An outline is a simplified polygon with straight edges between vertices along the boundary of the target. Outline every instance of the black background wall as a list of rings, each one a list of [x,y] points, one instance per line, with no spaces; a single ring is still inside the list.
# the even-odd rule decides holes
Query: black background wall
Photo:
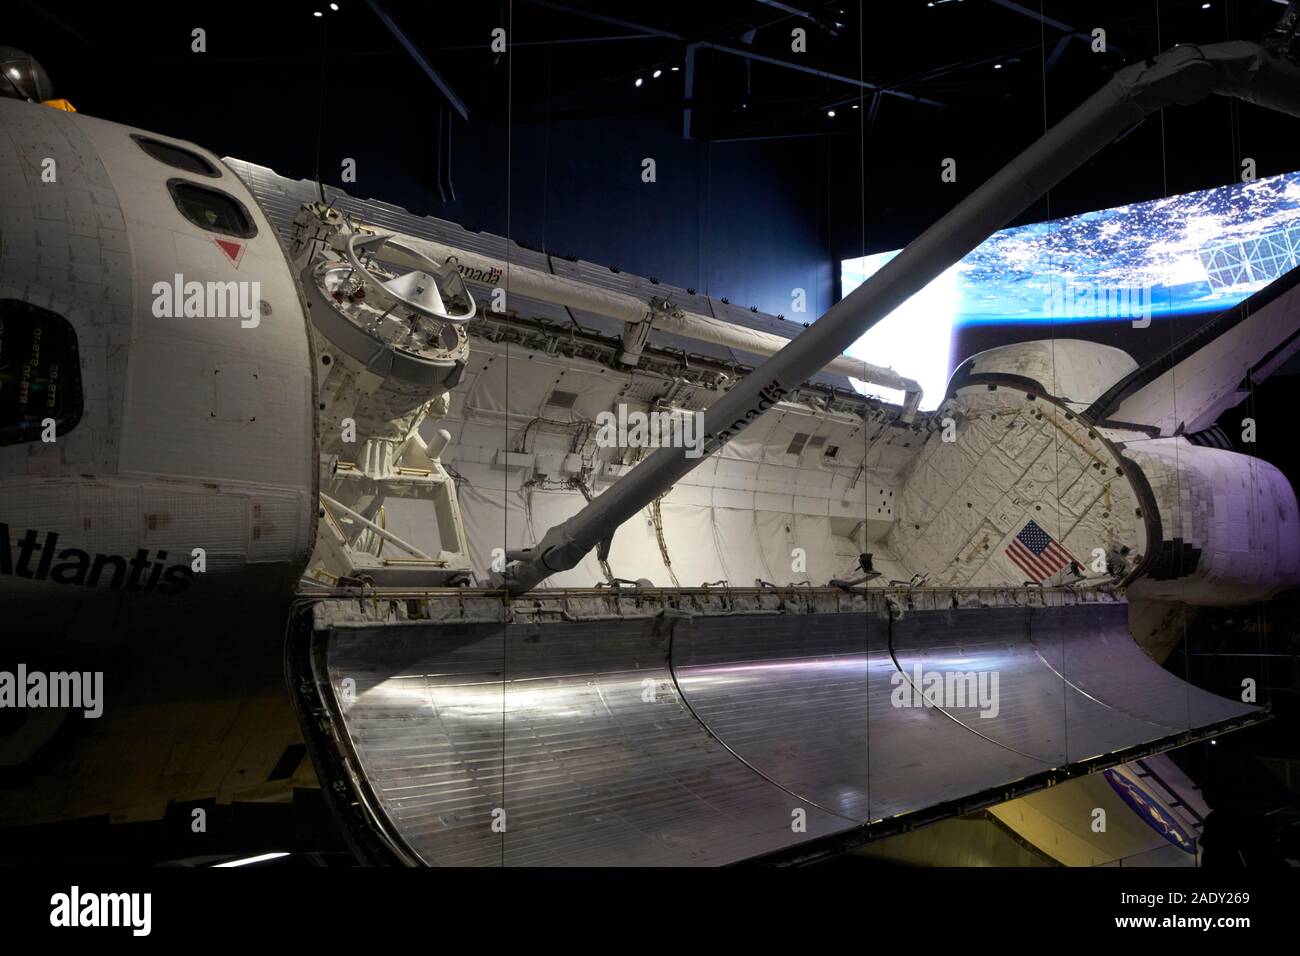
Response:
[[[815,22],[748,0],[699,4],[476,2],[451,8],[410,0],[386,0],[381,6],[469,110],[465,120],[364,0],[257,3],[241,0],[195,9],[13,1],[0,28],[0,41],[36,54],[80,111],[199,142],[215,151],[519,239],[525,243],[706,291],[774,313],[792,313],[791,289],[806,289],[810,321],[838,298],[840,259],[902,247],[1123,66],[1178,43],[1260,37],[1283,8],[1267,0],[1112,2],[1043,2],[1044,24],[1016,4],[989,1],[807,4]],[[1300,169],[1300,122],[1219,99],[1151,118],[1074,174],[1016,221],[1034,221],[1236,181],[1243,156],[1255,158],[1260,176]],[[455,198],[439,194],[437,167],[445,148]],[[1097,24],[1108,29],[1108,52],[1094,53],[1085,34]],[[491,52],[491,30],[509,28],[511,56]],[[810,33],[805,55],[790,51],[790,30],[801,25]],[[947,156],[959,161],[957,182],[941,183],[938,163]],[[357,182],[339,182],[342,158],[357,159]],[[657,182],[641,182],[641,161],[655,159]],[[206,30],[206,53],[191,50],[191,29]],[[445,147],[439,134],[443,114],[451,115]]]
[[[1122,67],[1179,43],[1260,38],[1283,10],[1270,0],[1051,0],[1020,4],[999,0],[805,2],[806,17],[750,0],[713,0],[691,4],[474,0],[453,5],[397,0],[382,3],[469,113],[465,119],[364,0],[253,3],[146,5],[8,0],[0,20],[0,42],[32,52],[49,69],[58,92],[85,113],[197,142],[217,152],[497,233],[554,253],[578,256],[790,316],[792,288],[806,289],[810,321],[837,299],[840,259],[902,247]],[[1300,121],[1229,101],[1213,100],[1153,116],[1026,211],[1016,222],[1031,222],[1235,182],[1244,157],[1254,158],[1260,177],[1300,169]],[[1295,810],[1297,657],[1300,610],[1287,599],[1250,609],[1254,640],[1243,643],[1241,613],[1205,613],[1175,663],[1205,685],[1231,694],[1235,673],[1217,654],[1268,662],[1276,730],[1231,735],[1221,746],[1180,750],[1200,776],[1237,786],[1241,802],[1286,812],[1289,831],[1300,832]],[[1233,441],[1246,414],[1259,419],[1259,453],[1300,483],[1299,445],[1290,438],[1296,378],[1277,375],[1219,422]],[[1097,334],[1141,357],[1171,342],[1170,325],[1127,334],[1122,325]],[[491,52],[491,30],[510,31],[510,56]],[[1097,25],[1108,29],[1109,49],[1095,54],[1087,38]],[[956,183],[941,182],[939,163],[948,156],[959,161]],[[794,27],[809,34],[806,56],[789,49]],[[357,182],[340,182],[342,159],[356,159]],[[206,53],[191,50],[193,28],[206,30]],[[656,182],[641,181],[645,158],[656,160]],[[1040,337],[1032,327],[999,334]],[[1257,787],[1240,768],[1264,775]]]

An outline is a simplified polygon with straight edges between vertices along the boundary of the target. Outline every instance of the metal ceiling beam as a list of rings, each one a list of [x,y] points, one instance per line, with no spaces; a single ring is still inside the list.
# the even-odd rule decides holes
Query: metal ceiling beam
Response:
[[[755,0],[759,3],[781,11],[816,23],[819,20],[814,15],[807,11],[782,3],[777,0]]]
[[[588,37],[579,37],[516,41],[510,44],[512,48],[540,47],[626,41],[645,41],[657,39],[653,34],[636,33],[634,34],[607,35]],[[481,51],[484,46],[481,42],[430,47],[435,52]]]
[[[804,10],[776,0],[756,0],[756,2],[796,17],[808,20],[833,36],[838,36],[843,24],[830,18]]]
[[[884,94],[932,106],[943,108],[947,106],[945,103],[899,90],[887,88],[875,83],[861,79],[831,72],[815,67],[790,62],[750,51],[714,43],[703,41],[694,45],[739,57],[800,72],[874,92],[878,91]]]
[[[866,131],[873,131],[878,116],[882,98],[879,94],[873,95],[866,122]]]
[[[699,41],[686,46],[686,79],[685,96],[688,101],[694,100],[694,75],[695,55],[698,49],[708,49],[753,61],[784,68],[855,87],[876,94],[888,95],[931,106],[944,108],[948,105],[939,101],[895,89],[888,88],[872,82],[831,72],[815,67],[794,63],[746,50],[706,41]],[[691,138],[692,112],[689,107],[684,110],[683,135],[687,140]]]
[[[1093,41],[1091,35],[1078,30],[1072,26],[1012,0],[992,0],[993,3],[1007,10],[1030,18],[1048,27],[1066,34],[1057,44],[1051,55],[1046,60],[1045,68],[1050,70],[1060,56],[1070,38],[1077,38],[1089,44]],[[1131,56],[1129,51],[1112,43],[1108,43],[1108,50],[1125,57]]]
[[[666,39],[687,42],[685,53],[685,78],[684,97],[688,104],[683,111],[683,138],[692,139],[693,110],[690,104],[694,101],[695,57],[698,49],[709,49],[745,59],[816,76],[826,79],[936,107],[946,107],[945,103],[893,89],[886,89],[871,82],[767,56],[750,51],[707,41],[688,42],[683,35],[548,0],[523,0],[529,5],[576,16]],[[783,4],[766,3],[766,5],[797,14],[803,13]],[[803,14],[813,19],[812,14]]]
[[[1079,33],[1075,28],[1058,20],[1046,16],[1038,10],[1033,10],[1013,0],[991,0],[997,5],[1009,10],[1031,18],[1056,30],[1072,34]]]
[[[865,90],[877,98],[882,94],[942,108],[947,106],[943,103],[898,90],[892,90],[861,79],[857,79],[798,64],[733,47],[725,47],[701,41],[686,47],[686,83],[684,93],[687,105],[682,111],[681,131],[682,139],[692,139],[692,124],[695,78],[695,50],[700,49],[711,49],[752,60],[816,75]],[[748,139],[765,139],[769,137],[744,137]],[[718,142],[733,142],[733,140],[718,140]]]
[[[685,56],[684,73],[684,96],[688,104],[683,111],[683,139],[692,139],[692,129],[693,109],[689,104],[693,101],[696,45],[687,45]]]
[[[991,63],[1002,62],[1038,49],[1035,45],[1014,50],[950,64],[928,71],[903,77],[891,84],[882,85],[872,92],[872,113],[878,111],[880,95],[890,92],[890,87],[908,86],[925,82],[965,70],[973,69]],[[856,103],[860,100],[860,96],[852,96],[819,104],[816,109],[836,109]],[[794,111],[775,117],[779,121],[797,114]]]
[[[1005,62],[1015,57],[1021,56],[1040,49],[1038,44],[1032,45],[948,64],[904,77],[889,85],[896,87],[907,86],[932,81],[965,70],[976,68],[990,63]]]
[[[366,0],[368,6],[411,56],[418,65],[440,90],[451,106],[465,121],[469,119],[468,107],[430,63],[424,55],[406,35],[392,17],[380,4],[377,0]]]
[[[1063,53],[1068,44],[1075,38],[1073,34],[1067,34],[1060,37],[1056,45],[1050,54],[1046,58],[1044,62],[1044,67],[1045,71],[1050,71]]]
[[[681,41],[687,39],[682,35],[637,23],[597,13],[593,11],[546,0],[523,0],[530,5],[588,19],[654,36]]]

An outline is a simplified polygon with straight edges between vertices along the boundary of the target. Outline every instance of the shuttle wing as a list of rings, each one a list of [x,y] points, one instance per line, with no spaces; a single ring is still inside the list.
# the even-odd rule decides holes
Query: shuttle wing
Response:
[[[1146,426],[1160,435],[1191,434],[1212,426],[1219,416],[1244,398],[1251,384],[1267,377],[1300,349],[1300,268],[1286,274],[1261,291],[1219,315],[1150,362],[1121,379],[1091,406],[1088,413],[1094,420]]]

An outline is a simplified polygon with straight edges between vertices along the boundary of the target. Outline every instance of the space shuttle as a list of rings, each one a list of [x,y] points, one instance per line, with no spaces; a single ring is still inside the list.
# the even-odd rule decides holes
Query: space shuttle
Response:
[[[15,702],[0,748],[0,828],[160,819],[175,804],[287,801],[295,789],[319,786],[360,860],[415,865],[664,865],[807,861],[947,819],[990,813],[1060,863],[1111,863],[1139,852],[1195,853],[1198,801],[1164,752],[1268,719],[1265,708],[1197,690],[1158,666],[1176,641],[1179,609],[1262,602],[1300,583],[1300,515],[1293,487],[1275,466],[1197,438],[1300,347],[1300,302],[1282,279],[1141,366],[1120,349],[1072,339],[1009,344],[964,359],[935,412],[922,411],[916,381],[843,354],[861,335],[1145,114],[1219,93],[1300,116],[1293,19],[1262,44],[1185,45],[1125,70],[806,330],[708,297],[358,198],[55,104],[39,66],[9,50],[0,105],[0,605],[0,672],[103,673],[103,716]],[[673,441],[599,440],[599,416],[630,413],[701,416],[702,454]],[[1106,837],[1092,826],[1098,806],[1127,821]],[[852,379],[898,391],[899,403],[861,396]]]

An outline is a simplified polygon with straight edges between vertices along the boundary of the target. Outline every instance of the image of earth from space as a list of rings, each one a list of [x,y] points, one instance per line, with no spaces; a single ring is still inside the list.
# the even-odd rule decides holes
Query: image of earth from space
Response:
[[[1000,230],[867,332],[848,353],[921,381],[928,399],[941,393],[949,370],[946,344],[966,325],[1043,325],[1045,337],[1054,322],[1102,322],[1215,313],[1231,307],[1300,264],[1300,171],[1282,175]],[[847,296],[897,254],[896,250],[841,262],[842,295]]]

